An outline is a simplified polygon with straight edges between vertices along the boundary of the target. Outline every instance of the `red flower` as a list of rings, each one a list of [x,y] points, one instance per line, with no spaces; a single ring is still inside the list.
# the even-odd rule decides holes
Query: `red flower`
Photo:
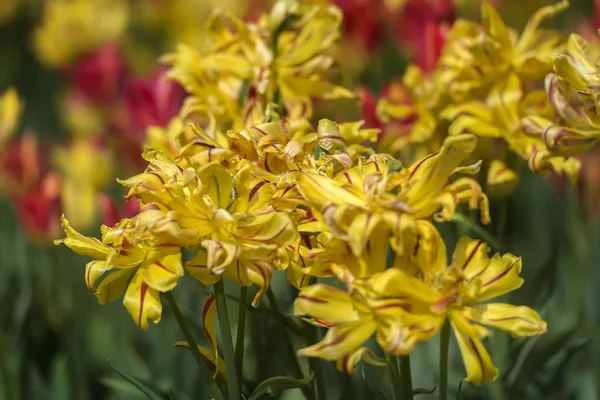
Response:
[[[341,9],[344,15],[343,28],[345,33],[344,37],[348,37],[352,42],[356,43],[365,50],[371,53],[375,51],[381,42],[381,22],[380,13],[382,10],[381,4],[379,0],[335,0],[336,5]]]
[[[93,102],[98,103],[108,103],[114,101],[117,97],[122,89],[126,73],[126,67],[120,51],[116,46],[111,45],[107,45],[92,53],[88,54],[82,57],[71,73],[73,83],[76,90]]]
[[[139,212],[140,208],[139,200],[133,198],[131,199],[126,199],[122,205],[122,211],[114,199],[105,193],[101,193],[98,199],[99,205],[102,215],[102,220],[104,224],[111,227],[116,225],[122,218],[130,218],[134,216]]]

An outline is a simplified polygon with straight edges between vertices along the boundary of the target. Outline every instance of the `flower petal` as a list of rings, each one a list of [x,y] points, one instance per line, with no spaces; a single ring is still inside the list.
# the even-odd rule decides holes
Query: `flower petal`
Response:
[[[69,221],[68,221],[63,214],[61,217],[61,223],[67,237],[63,239],[55,241],[55,245],[64,244],[72,250],[81,255],[87,256],[99,260],[104,260],[107,258],[109,247],[97,239],[92,237],[88,237],[84,236],[70,226]]]
[[[133,273],[133,270],[127,269],[120,270],[116,269],[111,272],[101,281],[94,293],[100,304],[105,304],[121,296],[127,286],[130,277]]]
[[[536,311],[528,307],[497,303],[484,304],[465,309],[464,314],[470,319],[482,324],[501,329],[508,332],[514,337],[525,337],[543,334],[547,331],[547,325]]]
[[[297,351],[299,355],[314,357],[319,357],[328,360],[336,361],[354,352],[361,347],[364,342],[372,336],[376,329],[376,323],[370,318],[364,318],[356,321],[340,323],[333,326],[328,330],[324,338],[316,344]]]
[[[172,290],[176,285],[179,278],[183,276],[183,266],[181,260],[181,254],[179,251],[175,254],[167,254],[150,263],[145,268],[145,280],[150,287],[163,293]]]
[[[470,382],[478,386],[495,379],[498,375],[498,371],[492,362],[490,355],[482,344],[480,336],[476,327],[470,324],[466,317],[459,311],[450,311],[450,319],[461,353],[467,374],[466,381]]]
[[[340,371],[346,374],[352,374],[356,369],[356,364],[362,360],[369,364],[376,366],[383,367],[387,365],[386,361],[378,357],[374,354],[372,350],[366,347],[361,347],[354,352],[343,357],[336,362],[336,368]]]
[[[350,295],[346,292],[341,290],[321,283],[318,283],[302,289],[294,302],[294,315],[298,316],[309,315],[319,320],[325,321],[328,323],[337,323],[354,321],[359,319],[358,312],[354,309]]]
[[[149,325],[148,319],[152,320],[155,324],[161,320],[162,306],[158,291],[150,287],[144,280],[144,271],[140,269],[136,273],[130,283],[125,295],[123,304],[130,314],[138,326],[144,330],[147,330]]]

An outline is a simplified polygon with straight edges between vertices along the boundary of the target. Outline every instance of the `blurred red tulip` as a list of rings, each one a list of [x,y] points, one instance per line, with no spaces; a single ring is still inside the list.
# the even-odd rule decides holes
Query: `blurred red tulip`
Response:
[[[120,51],[115,45],[107,45],[92,53],[88,54],[82,57],[79,62],[72,71],[72,79],[76,90],[84,95],[90,100],[96,103],[106,103],[114,101],[117,97],[122,88],[126,74],[126,67]]]
[[[124,113],[116,122],[117,127],[126,135],[141,145],[145,135],[145,130],[151,126],[166,126],[169,122],[178,112],[183,102],[185,92],[177,83],[165,77],[166,69],[160,69],[148,80],[143,80],[136,78],[131,79],[126,86],[124,94]]]
[[[370,53],[375,52],[381,41],[381,20],[380,15],[382,8],[379,1],[367,0],[334,0],[335,4],[341,9],[344,15],[343,28],[345,32],[344,37],[357,44],[364,50]]]
[[[122,218],[131,218],[139,212],[140,204],[137,199],[128,199],[124,200],[123,208],[121,210],[115,199],[105,193],[101,193],[98,198],[99,205],[102,215],[102,220],[104,224],[111,227],[116,225]]]
[[[26,133],[23,137],[10,143],[0,159],[0,173],[5,183],[5,189],[10,193],[19,194],[28,192],[31,188],[39,182],[40,177],[46,173],[49,167],[47,156],[48,152],[39,151],[39,145],[36,137],[30,133]]]

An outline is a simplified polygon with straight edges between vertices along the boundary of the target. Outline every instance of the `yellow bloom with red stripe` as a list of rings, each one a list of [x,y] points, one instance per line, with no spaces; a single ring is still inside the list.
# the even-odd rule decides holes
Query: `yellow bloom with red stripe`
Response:
[[[85,278],[87,287],[92,290],[102,305],[124,295],[123,304],[139,327],[145,330],[149,327],[148,319],[157,324],[161,320],[162,306],[159,293],[172,290],[183,273],[180,248],[171,246],[152,248],[141,243],[137,244],[130,242],[122,229],[128,220],[123,220],[113,228],[103,227],[103,240],[84,236],[71,227],[63,215],[62,224],[67,236],[61,240],[57,240],[55,244],[64,244],[76,253],[95,259],[86,265]]]

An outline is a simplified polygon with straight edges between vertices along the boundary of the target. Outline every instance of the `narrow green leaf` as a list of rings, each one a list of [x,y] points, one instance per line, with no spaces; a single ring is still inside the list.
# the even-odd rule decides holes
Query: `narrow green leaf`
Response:
[[[53,362],[51,376],[51,389],[52,399],[59,400],[67,399],[71,398],[70,391],[70,383],[67,358],[64,354],[58,354],[55,358]]]
[[[437,388],[437,386],[434,386],[432,389],[416,388],[413,391],[413,396],[423,394],[431,394],[435,392]]]
[[[118,374],[127,381],[133,385],[138,389],[150,400],[164,400],[165,398],[159,394],[153,389],[147,385],[141,382],[135,378],[119,370],[109,362],[108,364],[110,368]]]
[[[285,376],[274,377],[267,379],[259,384],[248,399],[249,400],[258,400],[262,395],[277,396],[282,391],[284,390],[308,386],[312,381],[315,376],[311,373],[310,375],[302,379],[297,379]]]

